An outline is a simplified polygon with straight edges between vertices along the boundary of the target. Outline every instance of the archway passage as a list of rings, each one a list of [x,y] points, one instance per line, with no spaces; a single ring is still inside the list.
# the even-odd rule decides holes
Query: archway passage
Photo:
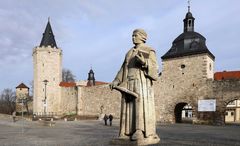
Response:
[[[225,116],[225,123],[229,124],[233,124],[236,123],[240,124],[240,100],[234,99],[236,100],[233,100],[227,103],[229,104],[226,105]]]
[[[183,102],[179,103],[175,106],[174,115],[175,113],[175,122],[178,123],[191,123],[192,121],[192,106],[187,103]]]

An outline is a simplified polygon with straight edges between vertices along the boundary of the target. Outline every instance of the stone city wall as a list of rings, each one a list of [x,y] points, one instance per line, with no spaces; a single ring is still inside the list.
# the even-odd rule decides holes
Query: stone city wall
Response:
[[[77,96],[78,98],[77,93],[77,87],[62,87],[61,90],[62,99],[61,100],[61,113],[64,115],[71,115],[76,114],[77,110],[77,105],[78,101]]]
[[[217,99],[216,112],[215,112],[212,117],[214,125],[215,124],[221,125],[224,124],[225,113],[227,104],[231,101],[238,99],[240,99],[240,80],[225,80],[221,81],[218,81],[208,82],[210,88],[211,86],[211,91],[207,93],[209,97],[212,97]]]
[[[193,109],[193,123],[223,125],[225,116],[226,105],[231,101],[236,99],[240,99],[240,81],[234,80],[222,81],[204,80],[200,81],[192,87],[190,84],[183,83],[183,87],[176,91],[172,88],[167,88],[165,84],[161,83],[164,81],[159,80],[155,87],[155,97],[156,113],[157,121],[175,123],[175,109],[177,104],[182,103],[187,103],[191,105]],[[198,112],[198,101],[203,99],[216,99],[216,112]]]
[[[102,85],[87,87],[81,87],[81,97],[80,101],[82,101],[82,103],[78,103],[83,107],[79,107],[79,109],[78,113],[81,115],[94,115],[99,116],[102,114],[112,114],[114,117],[119,118],[120,112],[120,104],[121,94],[117,91],[115,90],[111,91],[108,84],[104,85]]]

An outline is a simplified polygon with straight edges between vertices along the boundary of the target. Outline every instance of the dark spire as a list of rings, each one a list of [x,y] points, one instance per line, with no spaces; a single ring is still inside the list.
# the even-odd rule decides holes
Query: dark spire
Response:
[[[92,69],[93,68],[91,68],[88,74],[88,81],[87,85],[90,86],[95,86],[95,80],[94,73]]]
[[[184,32],[193,32],[194,30],[194,22],[195,18],[193,17],[191,12],[190,11],[190,0],[188,0],[188,11],[184,20],[183,19],[184,25]]]
[[[188,12],[190,12],[190,0],[188,0]]]
[[[45,46],[45,47],[49,46],[58,48],[57,47],[57,46],[56,42],[54,38],[54,36],[50,23],[50,18],[48,18],[48,22],[44,33],[43,34],[42,41],[41,39],[40,47]]]

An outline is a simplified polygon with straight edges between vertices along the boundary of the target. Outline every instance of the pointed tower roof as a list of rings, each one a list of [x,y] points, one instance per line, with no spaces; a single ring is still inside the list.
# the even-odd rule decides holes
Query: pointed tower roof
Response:
[[[190,4],[188,7],[188,13],[187,11],[184,21],[183,19],[184,25],[184,32],[181,34],[173,41],[172,46],[168,52],[160,58],[165,59],[175,58],[179,57],[192,55],[201,54],[207,53],[212,59],[215,59],[215,57],[208,49],[206,45],[206,39],[200,34],[194,31],[194,21],[195,19],[190,11]]]
[[[58,48],[57,47],[57,46],[54,36],[50,23],[50,21],[48,18],[48,22],[44,33],[43,34],[42,41],[41,39],[40,47],[45,46],[45,47],[49,46]]]
[[[19,84],[16,88],[28,88],[29,89],[29,87],[28,87],[23,83]]]

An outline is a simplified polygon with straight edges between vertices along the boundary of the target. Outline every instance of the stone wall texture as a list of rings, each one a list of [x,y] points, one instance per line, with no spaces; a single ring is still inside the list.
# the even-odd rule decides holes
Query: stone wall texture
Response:
[[[115,90],[111,91],[108,84],[104,85],[101,85],[89,87],[81,87],[81,102],[82,102],[78,112],[81,115],[95,115],[97,116],[101,114],[111,114],[115,117],[119,117],[120,113],[120,104],[121,94]]]
[[[78,98],[77,93],[78,95],[77,88],[78,87],[63,87],[65,88],[61,88],[61,93],[62,91],[61,96],[62,96],[61,99],[61,114],[65,115],[69,115],[76,114],[77,112],[77,108]]]
[[[177,108],[182,106],[186,103],[192,105],[193,115],[193,123],[219,124],[224,124],[224,115],[226,108],[227,103],[235,99],[239,99],[240,89],[240,84],[238,80],[213,81],[213,73],[214,61],[207,55],[199,55],[189,56],[168,60],[163,60],[163,68],[162,73],[159,79],[155,85],[155,93],[156,117],[157,121],[174,123],[176,120]],[[204,99],[216,99],[216,112],[198,112],[198,100],[202,100]],[[186,67],[181,68],[182,64]]]
[[[206,54],[200,55],[195,55],[177,58],[173,59],[163,60],[162,65],[162,71],[161,75],[158,80],[155,84],[155,92],[156,118],[157,120],[163,122],[171,122],[171,123],[175,122],[175,108],[177,104],[186,103],[190,104],[193,108],[193,114],[196,110],[196,104],[198,100],[202,98],[202,92],[206,92],[205,89],[202,89],[207,79],[210,80],[213,78],[213,70],[209,68],[209,62],[213,67],[213,62],[211,58]],[[199,93],[201,95],[195,95]]]

